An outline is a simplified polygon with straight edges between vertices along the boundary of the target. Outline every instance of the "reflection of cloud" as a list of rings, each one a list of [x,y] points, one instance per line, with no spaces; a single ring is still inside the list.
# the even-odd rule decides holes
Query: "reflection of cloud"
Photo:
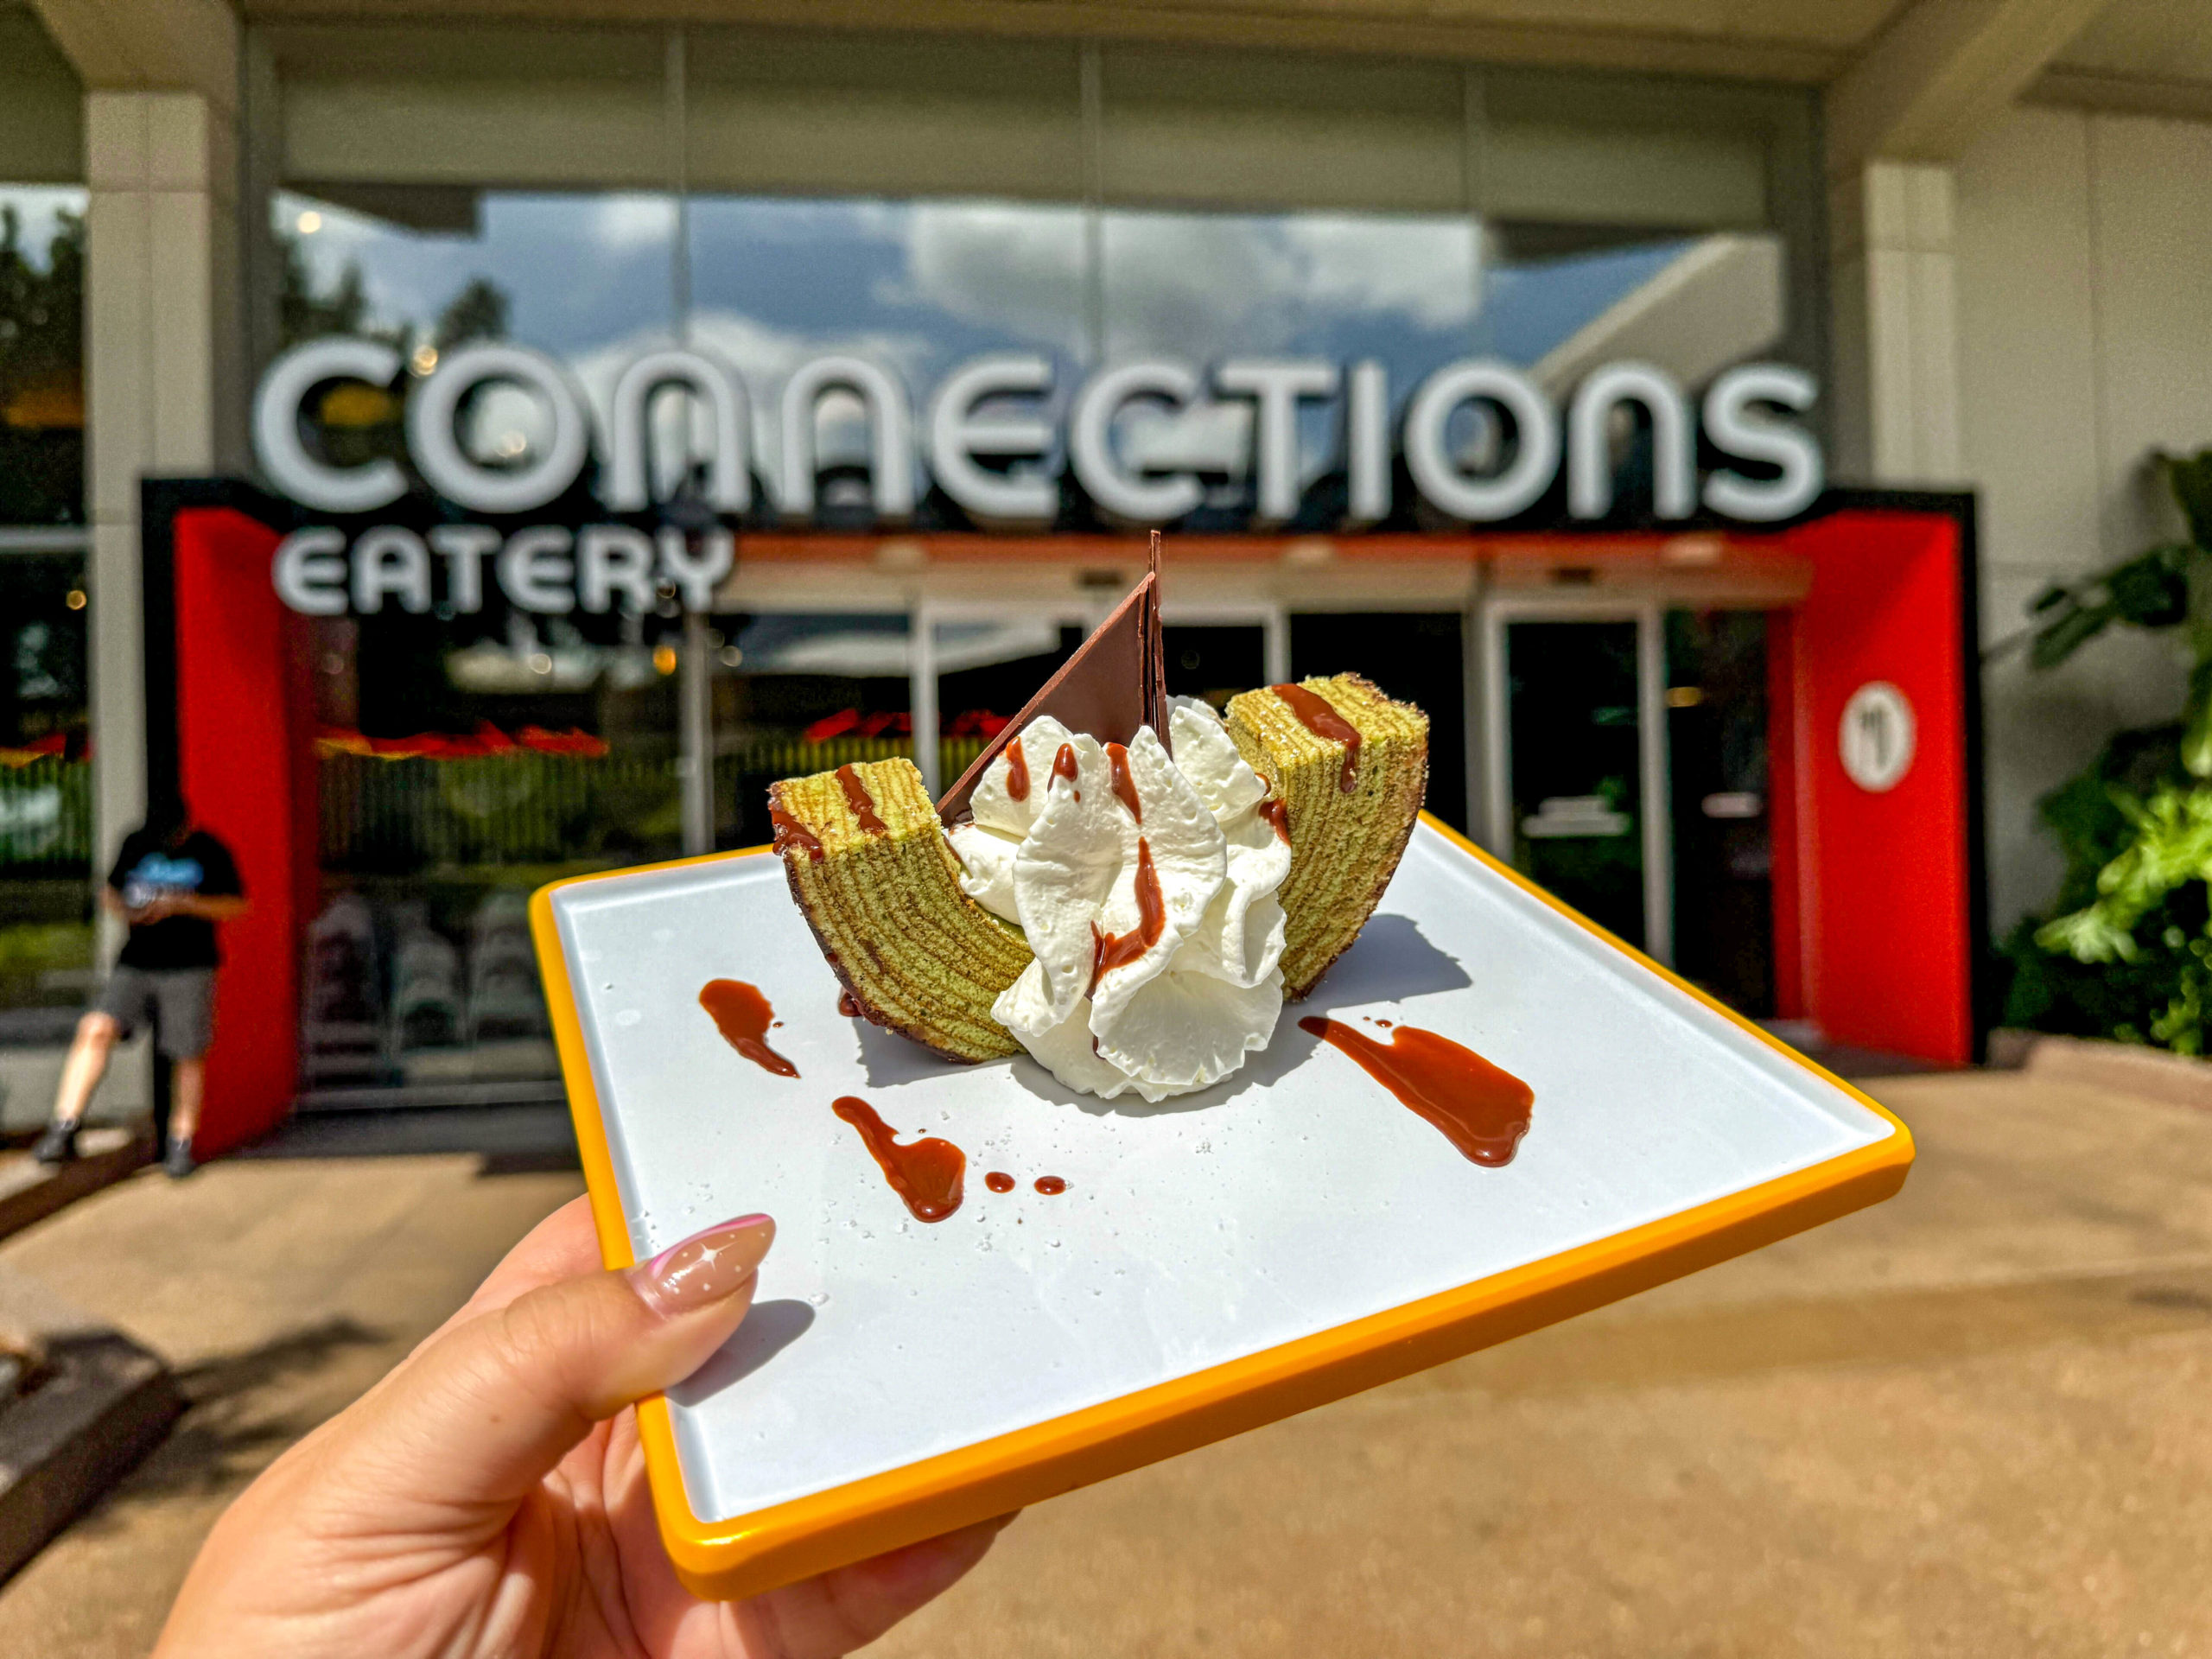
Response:
[[[80,187],[12,186],[0,188],[0,207],[12,210],[17,221],[16,250],[30,266],[43,272],[50,269],[50,247],[63,213],[84,213],[88,193]]]
[[[600,197],[595,200],[592,231],[596,240],[609,248],[661,247],[672,246],[677,225],[676,205],[671,196],[618,192]]]
[[[1302,334],[1382,315],[1427,333],[1465,328],[1474,308],[1472,235],[1464,222],[1325,215],[1258,219],[1159,213],[1108,213],[1103,232],[1109,357],[1161,351],[1199,359],[1288,349]]]
[[[879,297],[894,302],[928,305],[1074,357],[1083,351],[1082,289],[1084,243],[1081,210],[988,204],[918,204],[893,216],[887,208],[876,216],[903,239],[906,269],[901,278],[879,285]]]

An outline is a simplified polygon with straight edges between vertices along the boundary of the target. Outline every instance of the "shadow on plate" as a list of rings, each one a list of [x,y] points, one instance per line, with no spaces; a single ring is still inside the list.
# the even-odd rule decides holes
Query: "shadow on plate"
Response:
[[[968,1064],[943,1058],[919,1043],[859,1016],[849,1020],[857,1036],[861,1064],[866,1072],[869,1086],[879,1089],[970,1071]]]
[[[1027,1091],[1052,1104],[1073,1106],[1092,1116],[1153,1116],[1198,1110],[1231,1101],[1249,1090],[1271,1086],[1311,1055],[1319,1040],[1298,1027],[1297,1020],[1346,1007],[1401,1003],[1414,997],[1468,988],[1473,982],[1457,959],[1429,941],[1413,918],[1395,912],[1371,916],[1354,945],[1332,966],[1312,994],[1302,1003],[1286,1003],[1268,1046],[1250,1057],[1243,1069],[1210,1089],[1153,1103],[1134,1094],[1105,1101],[1067,1089],[1027,1055],[1013,1060],[1013,1076]]]
[[[805,1301],[791,1299],[778,1299],[755,1303],[734,1338],[686,1381],[666,1392],[677,1404],[694,1407],[721,1389],[764,1368],[810,1328],[816,1318],[815,1310]]]

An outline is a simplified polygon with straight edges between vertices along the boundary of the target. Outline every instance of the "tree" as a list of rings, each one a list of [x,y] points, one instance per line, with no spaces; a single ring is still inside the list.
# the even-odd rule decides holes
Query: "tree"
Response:
[[[474,276],[441,313],[433,332],[432,343],[441,355],[471,340],[505,339],[509,327],[511,302],[505,292],[486,277]]]
[[[21,219],[13,205],[0,207],[0,522],[52,522],[73,519],[81,515],[83,450],[82,346],[85,230],[83,216],[63,209],[58,215],[43,266],[32,261],[22,245]]]
[[[282,257],[279,297],[279,329],[282,346],[286,349],[308,340],[332,334],[353,335],[366,333],[367,301],[359,263],[348,261],[332,289],[318,291],[300,238],[280,232],[276,237]]]

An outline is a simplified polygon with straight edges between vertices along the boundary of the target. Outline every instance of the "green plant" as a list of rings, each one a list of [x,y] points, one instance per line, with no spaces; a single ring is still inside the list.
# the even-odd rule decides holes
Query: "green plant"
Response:
[[[2074,585],[2055,584],[2034,601],[2030,664],[2050,669],[2115,624],[2178,634],[2192,663],[2178,720],[2117,734],[2089,766],[2039,802],[2039,815],[2066,855],[2066,868],[2051,918],[2024,919],[2003,944],[2015,970],[2005,1014],[2007,1023],[2158,1045],[2193,1055],[2212,1047],[2212,450],[2162,463],[2190,533],[2188,541],[2161,545]]]

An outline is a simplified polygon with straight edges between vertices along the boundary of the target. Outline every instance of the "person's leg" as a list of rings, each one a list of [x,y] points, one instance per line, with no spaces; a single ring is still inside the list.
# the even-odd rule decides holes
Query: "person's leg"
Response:
[[[213,1037],[213,970],[193,969],[159,975],[157,991],[160,1046],[171,1061],[169,1109],[164,1167],[174,1179],[188,1175],[197,1166],[193,1147],[204,1097],[205,1058]]]
[[[205,1077],[205,1058],[173,1060],[171,1073],[171,1103],[169,1121],[170,1141],[191,1141],[195,1133],[204,1093]]]
[[[80,1123],[93,1093],[104,1075],[113,1048],[122,1035],[121,1024],[112,1014],[96,1009],[81,1017],[62,1071],[52,1116],[54,1123],[73,1128]]]
[[[50,1122],[35,1146],[32,1154],[38,1163],[50,1166],[63,1165],[75,1155],[77,1134],[92,1095],[105,1073],[112,1049],[124,1033],[120,1020],[98,1007],[81,1017],[63,1067]]]

